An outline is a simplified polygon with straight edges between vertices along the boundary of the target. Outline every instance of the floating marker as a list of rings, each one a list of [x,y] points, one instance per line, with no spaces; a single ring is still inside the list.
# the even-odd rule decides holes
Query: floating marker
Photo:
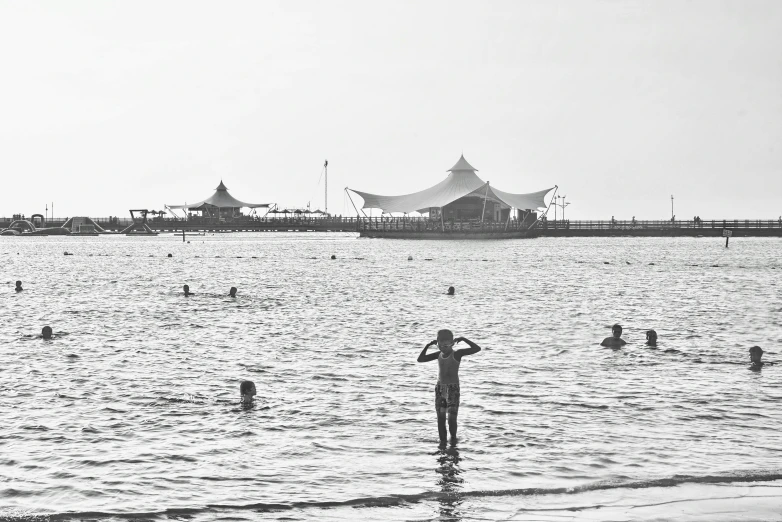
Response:
[[[412,255],[409,255],[408,257],[408,261],[412,261],[413,259]]]

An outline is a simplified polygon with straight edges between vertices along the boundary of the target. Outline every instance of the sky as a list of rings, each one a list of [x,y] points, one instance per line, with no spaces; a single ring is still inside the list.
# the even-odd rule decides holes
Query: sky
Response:
[[[356,215],[344,187],[385,195],[408,194],[439,183],[463,153],[482,179],[507,192],[532,192],[556,185],[567,200],[567,219],[670,219],[672,194],[676,219],[775,218],[782,215],[782,3],[776,0],[522,1],[209,1],[0,1],[0,216],[42,213],[54,203],[56,216],[129,216],[128,208],[156,208],[206,199],[222,179],[235,198],[254,203],[273,202],[283,207],[324,208],[323,162],[328,158],[328,210],[335,214]]]

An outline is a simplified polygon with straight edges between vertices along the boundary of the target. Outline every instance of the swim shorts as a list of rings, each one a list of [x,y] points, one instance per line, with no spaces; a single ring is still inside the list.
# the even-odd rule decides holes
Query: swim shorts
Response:
[[[435,408],[438,413],[445,413],[445,411],[451,414],[457,414],[458,412],[460,401],[460,388],[458,383],[454,384],[442,384],[438,383],[435,387]]]

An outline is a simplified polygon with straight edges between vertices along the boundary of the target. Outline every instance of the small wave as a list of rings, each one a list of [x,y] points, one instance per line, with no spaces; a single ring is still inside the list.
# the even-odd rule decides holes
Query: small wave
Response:
[[[583,403],[576,403],[554,402],[550,403],[560,406],[568,406],[595,409],[605,410],[610,407],[607,405],[599,405]]]
[[[768,482],[782,480],[782,472],[777,471],[698,476],[684,475],[676,475],[667,478],[621,482],[597,482],[574,487],[542,488],[526,488],[451,492],[433,491],[419,493],[356,498],[342,501],[321,501],[278,503],[257,503],[241,505],[219,504],[209,504],[200,508],[183,508],[149,512],[122,513],[96,512],[66,513],[46,515],[33,515],[47,517],[34,520],[48,521],[75,520],[87,518],[114,518],[127,519],[179,516],[213,513],[228,510],[252,510],[261,512],[282,511],[297,509],[319,509],[339,507],[390,507],[429,500],[433,501],[461,498],[517,497],[576,494],[593,491],[620,489],[637,489],[659,487],[675,487],[686,483],[709,484]],[[1,522],[24,522],[30,518],[7,518],[0,518]]]

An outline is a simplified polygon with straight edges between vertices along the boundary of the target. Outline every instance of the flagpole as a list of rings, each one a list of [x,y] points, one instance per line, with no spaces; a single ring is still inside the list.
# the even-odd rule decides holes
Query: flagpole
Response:
[[[327,216],[328,214],[328,164],[328,160],[325,160],[324,164],[325,174],[325,210]]]

